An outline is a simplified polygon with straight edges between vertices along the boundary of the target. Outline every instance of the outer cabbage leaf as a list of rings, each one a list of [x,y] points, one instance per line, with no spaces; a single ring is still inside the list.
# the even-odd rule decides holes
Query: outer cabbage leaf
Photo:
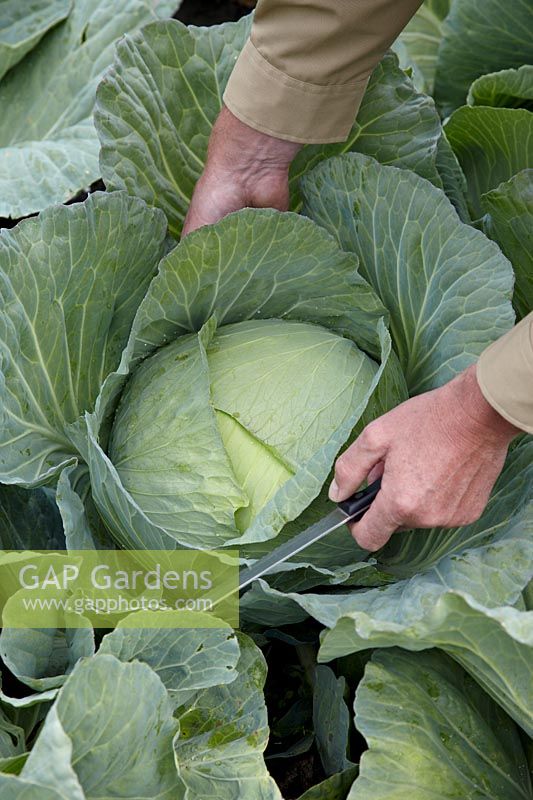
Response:
[[[400,63],[403,69],[412,68],[415,84],[420,91],[424,91],[428,94],[432,95],[437,63],[438,51],[442,35],[442,24],[450,9],[450,0],[426,0],[404,29],[393,46],[400,59]]]
[[[350,789],[358,772],[357,767],[352,767],[334,775],[305,791],[297,800],[346,800]]]
[[[443,130],[437,149],[436,163],[443,186],[445,192],[455,208],[462,222],[470,223],[471,219],[467,202],[467,186],[466,179],[458,160]]]
[[[390,52],[385,55],[372,74],[353,127],[346,141],[338,144],[305,146],[300,152],[291,165],[293,205],[300,202],[299,183],[301,176],[326,158],[354,151],[373,157],[381,163],[412,170],[442,188],[441,179],[435,165],[442,128],[432,99],[416,89],[411,78],[399,67],[397,55]]]
[[[467,101],[469,105],[515,108],[525,108],[533,112],[533,65],[524,65],[516,69],[510,69],[484,75],[477,79],[472,85],[469,90]]]
[[[0,655],[4,663],[17,679],[35,691],[44,692],[61,686],[80,658],[92,656],[95,650],[94,633],[87,620],[87,627],[71,628],[54,628],[38,629],[9,627],[10,606],[13,601],[14,594],[5,604],[2,619],[4,626],[0,634]],[[30,700],[25,699],[24,705],[32,704]]]
[[[3,110],[0,127],[0,216],[17,218],[38,211],[55,202],[64,202],[96,180],[100,173],[98,161],[99,145],[91,119],[97,82],[112,59],[115,41],[122,35],[155,18],[157,4],[149,0],[117,0],[111,4],[105,0],[73,0],[73,8],[66,21],[51,31],[19,66],[5,77],[0,87],[0,106]]]
[[[184,787],[177,775],[172,753],[172,740],[177,727],[167,693],[159,678],[147,665],[140,663],[122,663],[111,655],[102,655],[81,662],[76,666],[47,717],[35,746],[22,770],[21,779],[44,781],[62,797],[65,776],[71,785],[78,783],[83,791],[75,795],[67,795],[69,799],[116,797],[134,797],[138,800],[179,800],[184,797]]]
[[[467,178],[469,206],[474,219],[482,215],[481,196],[486,192],[495,188],[521,170],[533,167],[533,113],[523,109],[509,109],[479,106],[459,108],[450,118],[445,127],[446,134]]]
[[[474,680],[449,658],[435,650],[416,654],[394,650],[375,652],[366,668],[364,678],[357,690],[355,705],[355,723],[366,739],[370,749],[362,754],[359,773],[347,800],[410,800],[414,797],[438,800],[458,800],[475,796],[488,799],[527,800],[533,797],[524,751],[516,726],[495,702],[486,696]]]
[[[337,678],[333,670],[325,665],[317,665],[314,675],[313,700],[313,722],[316,744],[325,774],[329,776],[342,772],[354,766],[347,757],[351,722],[348,708],[344,699],[346,688],[346,682],[343,676]]]
[[[164,216],[158,210],[148,209],[142,201],[121,194],[96,193],[82,204],[48,209],[36,218],[24,221],[10,231],[3,231],[0,238],[0,390],[2,427],[0,437],[0,478],[3,482],[33,485],[53,480],[64,466],[75,462],[78,453],[70,438],[69,425],[94,404],[104,378],[119,363],[121,351],[126,343],[134,315],[151,279],[161,252],[165,228]]]
[[[519,319],[525,316],[533,309],[533,169],[520,171],[509,180],[481,197],[481,206],[485,214],[483,221],[484,230],[489,237],[495,240],[513,265],[515,273],[515,282],[513,303]]]
[[[49,29],[67,17],[70,10],[70,0],[14,0],[5,0],[0,7],[0,79],[34,47]]]
[[[115,549],[115,545],[96,509],[92,496],[88,469],[85,463],[64,468],[57,481],[55,497],[63,525],[66,550],[92,550]]]
[[[498,0],[454,0],[443,27],[443,38],[439,48],[435,88],[435,97],[445,116],[464,103],[470,84],[480,75],[533,62],[533,42],[530,32],[533,27],[533,8],[529,2],[520,2],[504,5]]]
[[[217,796],[228,800],[260,797],[266,800],[279,800],[280,796],[275,784],[268,774],[262,756],[268,737],[267,717],[262,690],[266,675],[266,665],[260,651],[250,639],[234,632],[222,623],[218,629],[190,629],[150,630],[152,614],[145,612],[146,628],[132,629],[119,627],[103,639],[98,655],[112,654],[123,661],[141,661],[147,663],[158,675],[166,687],[181,727],[174,742],[178,772],[191,797]]]
[[[358,255],[362,275],[371,283],[390,313],[390,328],[394,346],[405,374],[410,393],[419,393],[445,383],[475,360],[487,345],[510,328],[514,317],[510,301],[513,279],[511,266],[497,247],[482,234],[461,222],[444,194],[428,182],[410,172],[380,165],[371,158],[349,153],[318,166],[303,182],[305,213],[333,234],[343,248]]]
[[[170,231],[178,237],[196,183],[203,169],[210,131],[222,104],[222,95],[238,55],[251,30],[251,18],[247,17],[238,22],[203,28],[187,27],[175,20],[148,25],[135,35],[118,42],[114,66],[107,72],[98,88],[95,121],[101,145],[101,161],[102,175],[108,188],[122,188],[163,210],[168,218]]]
[[[166,256],[137,314],[132,335],[119,370],[104,382],[95,413],[86,417],[88,436],[88,456],[94,500],[114,537],[125,546],[154,547],[182,545],[209,547],[271,539],[289,519],[293,519],[317,496],[339,450],[363,412],[388,359],[389,344],[382,317],[385,311],[372,290],[355,270],[356,260],[338,249],[330,236],[310,221],[296,215],[268,211],[243,210],[206,229],[193,233]],[[98,436],[115,405],[128,371],[133,371],[139,360],[164,343],[200,329],[214,315],[220,326],[257,317],[304,321],[319,324],[352,340],[383,363],[374,380],[361,387],[351,413],[327,443],[322,446],[266,504],[243,536],[236,540],[234,524],[208,526],[205,498],[199,495],[196,508],[184,507],[185,515],[175,514],[171,532],[150,520],[121,485],[117,472],[98,442]],[[206,327],[197,344],[203,348],[210,331]]]
[[[26,748],[24,730],[20,727],[12,722],[3,710],[0,707],[0,758],[11,758],[24,752]]]
[[[279,624],[285,615],[287,622],[301,618],[291,606],[292,602],[330,629],[323,636],[319,660],[326,660],[373,647],[401,646],[407,649],[420,650],[437,646],[445,650],[467,669],[491,696],[530,734],[533,730],[533,690],[530,666],[533,641],[533,614],[510,606],[522,604],[522,592],[533,574],[533,503],[525,501],[530,493],[531,443],[527,441],[510,454],[507,467],[495,489],[495,499],[472,531],[465,530],[461,549],[452,530],[450,554],[446,553],[444,531],[439,537],[442,557],[426,570],[387,586],[348,594],[312,594],[280,593],[261,581],[255,587],[252,609],[256,616],[261,608],[264,616],[274,604]],[[405,535],[412,543],[411,534],[397,534],[399,539]],[[520,470],[527,470],[520,481]]]
[[[62,725],[55,707],[47,714],[45,725],[46,729],[46,738],[42,735],[38,738],[27,761],[23,767],[24,781],[29,780],[54,791],[60,791],[61,795],[66,800],[87,800],[71,763],[73,748],[72,743]]]
[[[238,677],[231,683],[204,689],[197,694],[192,705],[183,707],[176,712],[180,725],[180,731],[174,742],[176,762],[179,774],[186,786],[190,797],[219,797],[223,800],[281,800],[281,794],[266,768],[263,757],[268,738],[268,718],[262,690],[266,677],[266,664],[259,648],[247,637],[239,635],[241,654],[237,667]]]
[[[59,790],[51,789],[33,781],[24,779],[17,776],[0,773],[0,791],[2,795],[2,800],[34,800],[36,797],[39,800],[72,800]]]
[[[220,620],[218,628],[204,628],[200,626],[201,617],[196,614],[197,628],[157,629],[158,615],[150,612],[140,612],[135,615],[139,627],[132,628],[124,627],[124,621],[120,621],[117,627],[103,638],[98,655],[110,654],[124,662],[141,661],[149,665],[160,678],[166,688],[173,703],[177,706],[189,703],[198,692],[212,686],[230,684],[236,680],[238,674],[236,668],[240,655],[239,643],[232,629]],[[145,627],[140,627],[141,620],[146,622]],[[213,626],[213,618],[209,617],[209,624]],[[181,615],[177,612],[178,622]]]
[[[247,17],[238,22],[203,28],[187,28],[177,21],[149,24],[140,32],[119,42],[115,62],[98,87],[95,121],[102,147],[101,158],[102,173],[108,187],[124,189],[161,208],[166,214],[172,234],[178,237],[197,180],[203,170],[211,128],[222,105],[222,96],[236,59],[250,32],[251,19]],[[388,53],[374,72],[347,143],[306,147],[294,161],[291,174],[293,208],[299,205],[297,186],[300,175],[319,161],[335,153],[350,150],[362,151],[382,161],[413,169],[440,185],[435,166],[435,153],[440,132],[439,120],[431,99],[416,92],[409,78],[399,69],[396,57]]]

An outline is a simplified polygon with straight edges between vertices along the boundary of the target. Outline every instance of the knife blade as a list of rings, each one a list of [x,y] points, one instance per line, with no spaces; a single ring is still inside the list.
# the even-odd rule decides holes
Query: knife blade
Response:
[[[381,486],[381,477],[366,488],[357,492],[346,500],[339,503],[336,509],[319,521],[276,548],[250,566],[241,568],[239,575],[239,589],[243,589],[258,578],[266,574],[275,567],[319,541],[340,527],[350,522],[359,521],[369,508],[378,493]]]

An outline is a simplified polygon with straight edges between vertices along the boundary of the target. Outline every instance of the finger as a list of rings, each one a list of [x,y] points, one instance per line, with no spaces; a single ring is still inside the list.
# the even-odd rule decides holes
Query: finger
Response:
[[[384,461],[379,461],[369,472],[367,478],[368,483],[370,484],[374,482],[383,475],[385,465]]]
[[[381,437],[379,425],[372,423],[367,426],[358,438],[337,460],[335,466],[335,476],[330,486],[329,496],[332,501],[338,502],[346,499],[355,492],[371,471],[385,457],[387,450],[385,440]]]
[[[386,494],[382,489],[377,495],[372,505],[360,521],[349,526],[353,537],[361,548],[373,552],[384,546],[398,527],[399,522],[392,511]]]
[[[203,213],[199,210],[201,206],[201,202],[197,197],[193,196],[192,202],[185,219],[181,236],[182,239],[192,232],[199,228],[217,221],[219,221],[215,218],[210,218],[205,212]]]

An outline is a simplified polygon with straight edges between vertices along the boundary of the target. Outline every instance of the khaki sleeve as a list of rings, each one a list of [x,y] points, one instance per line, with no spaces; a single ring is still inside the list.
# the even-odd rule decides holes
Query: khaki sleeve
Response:
[[[507,420],[522,430],[533,433],[533,313],[530,313],[513,329],[490,346],[482,353],[477,366],[477,379],[482,392],[487,401]]]
[[[224,103],[234,115],[251,127],[279,138],[302,143],[325,143],[345,140],[352,126],[372,70],[421,4],[422,0],[259,0],[255,13],[251,36],[237,60],[224,95]]]

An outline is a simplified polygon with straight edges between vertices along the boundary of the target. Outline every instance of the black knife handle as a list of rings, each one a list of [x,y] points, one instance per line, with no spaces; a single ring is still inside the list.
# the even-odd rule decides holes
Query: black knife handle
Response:
[[[372,503],[379,491],[381,486],[381,477],[375,481],[364,489],[358,491],[345,500],[338,503],[338,507],[351,518],[351,522],[355,522],[359,521],[370,507]]]

